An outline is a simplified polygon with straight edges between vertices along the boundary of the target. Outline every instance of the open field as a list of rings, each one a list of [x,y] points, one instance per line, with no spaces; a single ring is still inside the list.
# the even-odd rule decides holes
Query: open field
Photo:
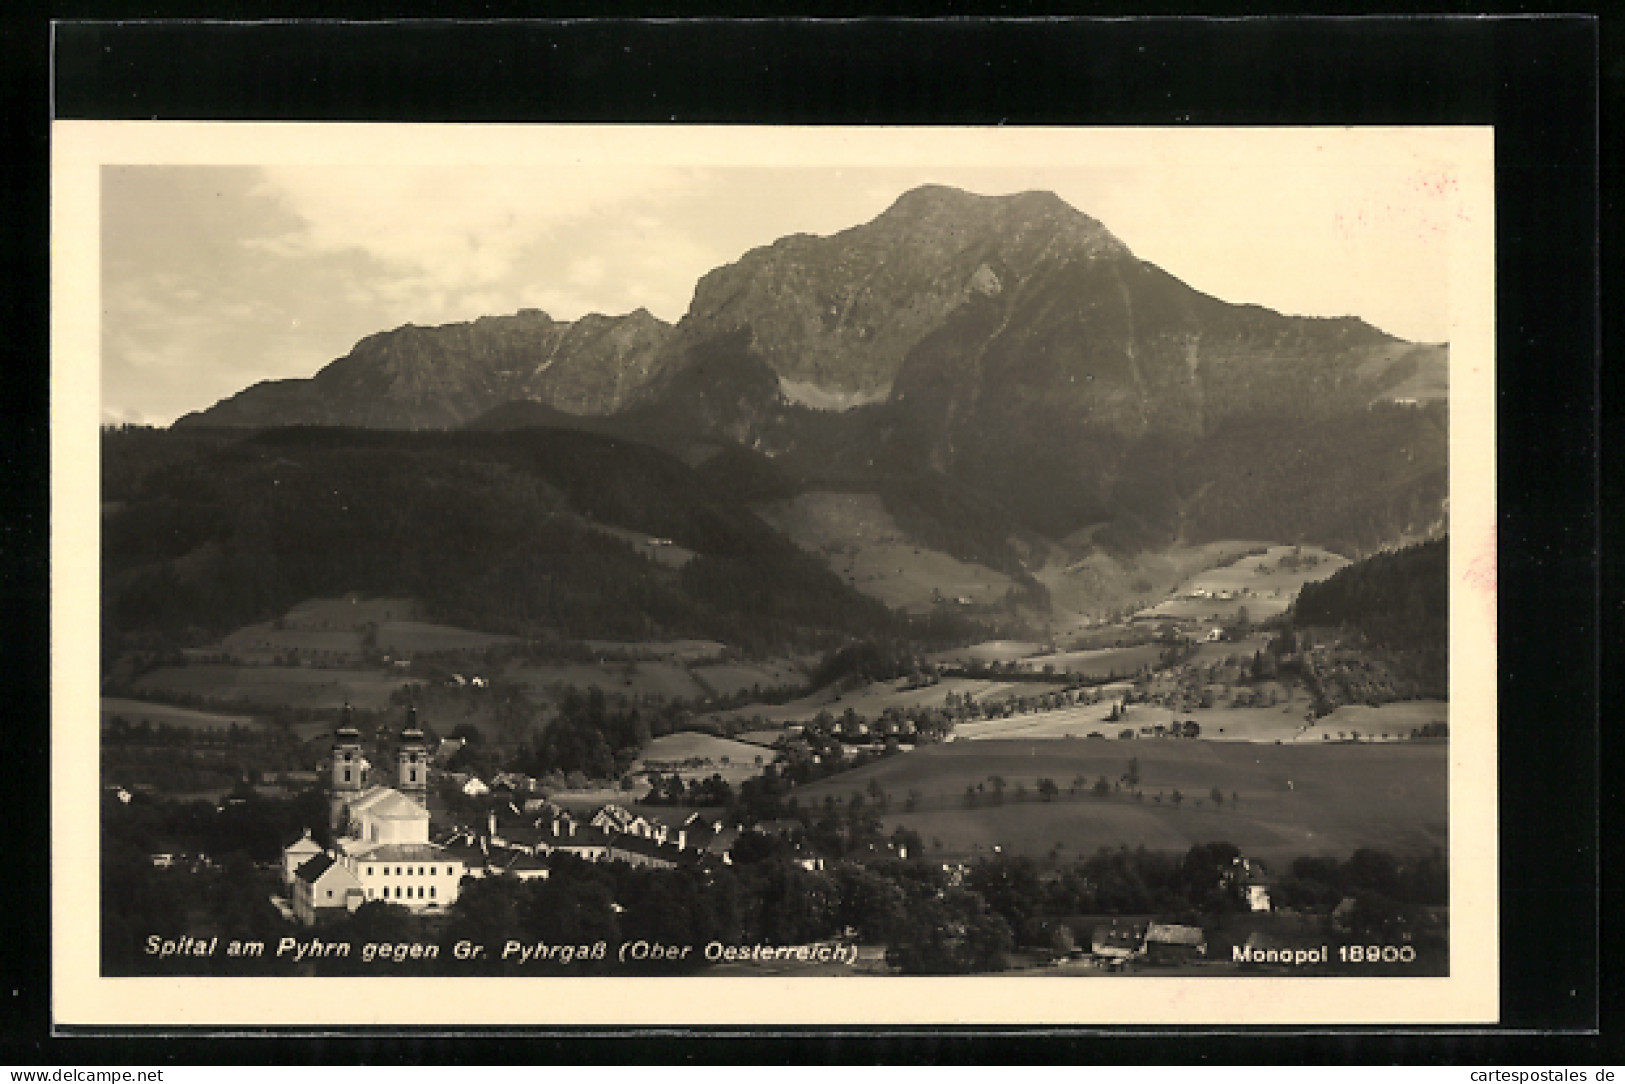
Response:
[[[1109,677],[1113,674],[1129,676],[1143,666],[1155,667],[1159,662],[1163,649],[1162,645],[1151,643],[1130,647],[1075,651],[1031,656],[1021,659],[1019,665],[1022,670],[1041,671],[1047,666],[1057,673],[1074,673],[1093,678]]]
[[[1037,642],[1004,640],[991,640],[965,647],[938,652],[928,656],[929,661],[939,664],[952,663],[979,663],[984,664],[1013,662],[1034,656],[1044,650],[1044,645]]]
[[[261,722],[253,715],[213,713],[131,699],[105,697],[101,699],[100,712],[103,723],[116,716],[123,718],[133,725],[146,721],[154,726],[164,724],[173,727],[196,729],[225,729],[233,725],[240,727],[256,727]]]
[[[163,667],[142,676],[136,683],[137,689],[160,696],[167,692],[202,697],[211,702],[227,705],[337,709],[347,701],[358,708],[373,710],[385,708],[393,691],[412,682],[409,678],[384,671],[271,666],[242,666],[226,664],[194,664],[182,667]]]
[[[588,521],[588,525],[594,530],[620,539],[630,544],[641,554],[658,564],[675,569],[683,567],[695,556],[695,551],[677,545],[665,539],[657,539],[645,533],[619,527]]]
[[[696,776],[707,778],[720,773],[726,781],[735,785],[759,773],[761,769],[754,763],[759,756],[766,763],[773,755],[759,746],[702,733],[685,731],[657,737],[645,747],[631,770],[634,774],[647,770],[666,772],[676,770],[685,778]],[[705,763],[695,768],[677,768],[667,767],[695,758]]]
[[[658,662],[553,663],[511,663],[503,673],[504,680],[528,686],[532,693],[538,694],[555,684],[570,686],[583,690],[596,686],[608,694],[694,699],[705,696],[705,690],[694,681],[684,666],[671,662]]]
[[[752,703],[731,710],[711,713],[701,718],[706,722],[714,723],[727,718],[750,718],[758,715],[770,722],[782,724],[807,722],[824,710],[839,718],[849,708],[866,719],[877,719],[888,707],[903,710],[919,707],[940,707],[945,705],[949,693],[970,697],[979,702],[994,702],[1021,696],[1034,696],[1064,688],[1064,682],[1013,682],[965,678],[944,678],[937,683],[912,689],[901,688],[893,681],[875,682],[856,689],[841,691],[828,687],[780,705]]]
[[[710,640],[684,639],[659,641],[631,641],[587,640],[588,646],[607,655],[631,658],[647,658],[692,664],[715,661],[721,658],[726,649],[722,643]]]
[[[994,849],[1037,857],[1056,851],[1067,858],[1121,845],[1179,852],[1199,842],[1225,840],[1271,863],[1311,854],[1346,856],[1359,847],[1378,847],[1397,854],[1420,854],[1447,846],[1448,745],[1441,743],[1270,745],[1199,741],[1147,741],[1133,744],[1042,741],[960,742],[924,747],[795,790],[803,808],[831,795],[842,801],[876,781],[891,797],[891,810],[898,810],[911,789],[920,794],[917,812],[885,815],[886,827],[901,825],[919,832],[933,859],[985,855]],[[1125,773],[1131,756],[1139,762],[1141,801],[1124,789],[1102,799],[1084,792],[1069,796],[1074,779],[1116,781]],[[991,789],[984,789],[978,808],[965,807],[964,792],[998,775],[1007,783],[1002,805],[990,806]],[[1035,789],[1039,777],[1053,778],[1062,791],[1056,802],[1041,802]],[[1216,809],[1207,798],[1214,787],[1221,789],[1225,804]],[[1025,802],[1013,798],[1018,783],[1028,790]],[[1171,799],[1176,788],[1186,797],[1176,809]]]
[[[1365,705],[1343,705],[1316,722],[1315,740],[1320,740],[1319,733],[1330,733],[1335,741],[1339,731],[1357,732],[1364,737],[1378,737],[1385,733],[1395,736],[1408,736],[1411,730],[1432,723],[1449,723],[1449,702],[1437,700],[1393,701],[1375,708]]]
[[[1180,584],[1171,596],[1137,615],[1228,622],[1244,607],[1253,621],[1277,615],[1289,608],[1304,583],[1324,580],[1350,563],[1346,558],[1315,547],[1271,546],[1267,553],[1247,556],[1232,564],[1203,571]],[[1288,567],[1294,561],[1314,561],[1296,568]]]
[[[735,735],[735,740],[765,748],[770,747],[781,738],[789,733],[788,729],[780,728],[776,729],[753,731],[745,731]]]
[[[284,622],[291,627],[310,628],[349,628],[369,622],[380,624],[398,620],[414,620],[421,616],[417,602],[409,598],[382,598],[364,599],[354,594],[334,599],[309,599],[294,606],[285,614]]]
[[[899,527],[876,494],[815,491],[787,501],[762,502],[752,507],[758,516],[806,550],[818,556],[854,588],[891,606],[914,613],[929,612],[943,603],[934,602],[934,593],[951,601],[962,598],[975,605],[988,605],[1000,602],[1013,582],[1005,574],[915,543]]]
[[[1157,742],[1163,740],[1138,734],[1142,727],[1196,721],[1204,740],[1272,743],[1337,741],[1339,732],[1377,739],[1385,732],[1394,740],[1408,739],[1411,730],[1430,722],[1448,722],[1448,703],[1436,700],[1396,702],[1373,708],[1364,705],[1346,706],[1312,724],[1304,718],[1310,702],[1305,694],[1272,707],[1217,708],[1173,711],[1153,704],[1129,704],[1118,721],[1107,722],[1112,692],[1126,691],[1127,686],[1102,688],[1108,695],[1103,703],[1021,715],[1003,719],[960,723],[952,733],[955,740],[1084,738],[1089,732],[1098,732],[1113,742],[1124,728],[1136,730],[1135,742]]]
[[[1108,699],[1098,704],[1066,708],[1048,712],[1024,713],[1001,719],[962,722],[954,727],[953,738],[957,741],[978,741],[1016,739],[1035,740],[1063,740],[1071,738],[1083,739],[1091,732],[1098,732],[1113,740],[1124,727],[1141,725],[1130,715],[1118,722],[1110,723],[1105,721],[1112,707]]]
[[[755,687],[766,689],[790,686],[804,686],[808,679],[806,674],[788,661],[778,660],[764,663],[727,663],[694,667],[691,673],[695,679],[718,695],[733,695],[749,691]]]
[[[415,620],[416,604],[412,599],[362,599],[352,596],[339,599],[313,599],[300,603],[276,621],[247,626],[224,637],[219,648],[238,660],[263,663],[293,650],[303,655],[344,660],[358,659],[370,650],[397,656],[439,652],[474,651],[512,642],[515,638]],[[369,625],[373,626],[373,643],[370,649],[365,641]]]
[[[1180,585],[1227,559],[1265,543],[1229,540],[1193,545],[1180,545],[1158,552],[1119,557],[1097,550],[1078,558],[1076,545],[1085,543],[1091,530],[1069,536],[1074,548],[1053,546],[1042,565],[1034,574],[1050,593],[1053,610],[1050,626],[1055,635],[1063,636],[1096,627],[1108,611],[1146,606],[1178,589]]]
[[[1271,638],[1263,636],[1251,636],[1232,641],[1221,641],[1197,644],[1195,653],[1189,661],[1205,664],[1217,663],[1234,658],[1238,665],[1249,665],[1257,652],[1266,650]]]

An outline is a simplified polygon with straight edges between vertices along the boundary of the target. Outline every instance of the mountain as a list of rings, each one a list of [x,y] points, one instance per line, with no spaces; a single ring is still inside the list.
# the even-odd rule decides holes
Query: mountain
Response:
[[[874,220],[826,237],[790,235],[702,276],[685,317],[670,327],[644,312],[561,323],[535,311],[441,328],[403,328],[373,336],[308,380],[259,385],[183,422],[231,427],[312,423],[401,428],[470,425],[492,431],[557,426],[650,443],[694,466],[726,447],[774,464],[732,473],[774,479],[773,485],[875,491],[910,532],[1017,574],[1033,540],[1007,547],[997,525],[1124,550],[1225,537],[1267,537],[1326,545],[1352,556],[1403,536],[1425,536],[1439,522],[1447,490],[1446,346],[1406,343],[1355,318],[1304,318],[1213,298],[1136,256],[1097,221],[1044,191],[982,197],[939,185],[907,191]]]
[[[926,186],[906,193],[872,222],[826,237],[792,234],[701,277],[688,312],[678,325],[665,362],[680,365],[683,351],[717,336],[749,329],[755,351],[780,378],[789,398],[807,405],[848,407],[885,398],[909,351],[973,297],[997,296],[1009,282],[1023,282],[1060,261],[1104,259],[1128,252],[1102,225],[1048,193],[1030,192],[1008,197],[984,197],[941,186]]]
[[[602,414],[618,409],[645,380],[673,329],[643,309],[616,318],[592,313],[575,322],[557,321],[533,308],[508,316],[489,316],[470,322],[431,327],[409,325],[370,336],[311,378],[261,382],[202,412],[180,418],[179,425],[258,427],[289,425],[343,425],[399,429],[453,427],[512,400],[533,400],[572,414]]]

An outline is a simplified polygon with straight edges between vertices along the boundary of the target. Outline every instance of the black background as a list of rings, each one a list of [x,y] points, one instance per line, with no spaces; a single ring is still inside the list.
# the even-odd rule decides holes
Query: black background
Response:
[[[6,191],[0,222],[13,281],[0,299],[5,349],[3,580],[9,688],[5,727],[9,880],[21,889],[6,901],[0,997],[10,1021],[0,1063],[52,1065],[206,1063],[265,1059],[265,1040],[49,1035],[47,378],[48,117],[110,119],[848,124],[1494,124],[1497,134],[1502,1026],[1492,1029],[1357,1029],[1323,1034],[1228,1029],[1187,1036],[1161,1029],[999,1036],[929,1032],[640,1035],[615,1039],[503,1034],[488,1042],[364,1032],[277,1044],[283,1062],[392,1061],[1002,1061],[1536,1063],[1619,1062],[1598,1012],[1617,1000],[1617,980],[1599,966],[1602,881],[1598,813],[1618,808],[1618,784],[1600,772],[1599,643],[1619,643],[1618,546],[1603,570],[1608,591],[1599,595],[1599,546],[1623,517],[1599,517],[1600,362],[1599,239],[1618,260],[1616,217],[1599,222],[1598,107],[1617,108],[1623,68],[1595,18],[1458,18],[754,21],[315,23],[50,22],[43,16],[4,23]],[[1600,141],[1611,170],[1618,135]],[[1620,497],[1612,471],[1603,497]]]

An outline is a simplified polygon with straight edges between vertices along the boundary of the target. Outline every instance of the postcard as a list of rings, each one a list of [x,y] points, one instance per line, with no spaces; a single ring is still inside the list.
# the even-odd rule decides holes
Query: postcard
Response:
[[[1498,1011],[1493,132],[1487,128],[854,128],[62,122],[53,126],[53,971],[58,1025],[293,1026],[1413,1024],[1495,1022]]]

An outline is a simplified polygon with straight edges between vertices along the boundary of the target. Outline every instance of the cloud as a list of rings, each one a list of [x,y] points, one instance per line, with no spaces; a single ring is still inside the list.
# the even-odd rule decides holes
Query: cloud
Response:
[[[659,199],[689,183],[683,170],[606,170],[581,167],[476,170],[469,167],[379,166],[359,167],[278,167],[265,170],[258,191],[303,223],[301,229],[275,240],[285,254],[358,251],[403,281],[426,291],[456,292],[489,287],[511,277],[530,248],[569,224],[603,217],[624,206]]]

